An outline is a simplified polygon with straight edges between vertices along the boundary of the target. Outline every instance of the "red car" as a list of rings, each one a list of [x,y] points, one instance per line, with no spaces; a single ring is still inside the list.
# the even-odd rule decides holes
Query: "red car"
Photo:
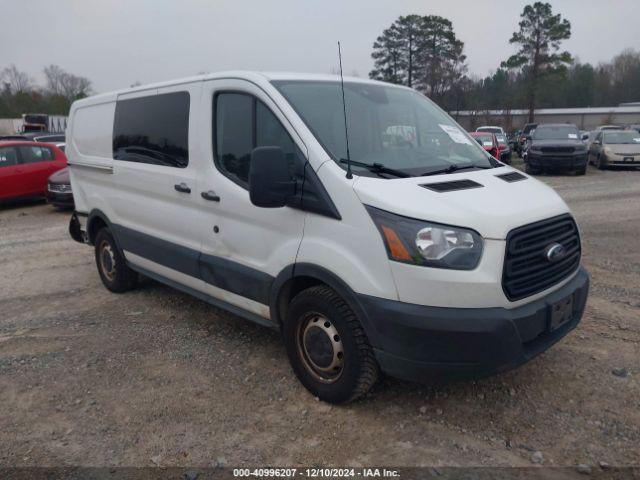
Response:
[[[52,144],[26,141],[0,141],[0,201],[21,198],[44,197],[49,176],[55,172],[68,166],[65,154],[57,147]]]
[[[470,132],[470,135],[488,152],[495,158],[500,161],[500,149],[498,141],[494,133],[486,132]]]

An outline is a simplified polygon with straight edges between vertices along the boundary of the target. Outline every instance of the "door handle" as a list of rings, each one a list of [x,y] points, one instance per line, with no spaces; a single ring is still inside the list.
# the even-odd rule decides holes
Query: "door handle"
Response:
[[[191,193],[191,190],[186,183],[182,182],[184,183],[176,184],[174,185],[174,189],[179,192],[184,193]]]
[[[201,193],[201,197],[207,200],[212,201],[219,202],[220,198],[214,191],[210,190],[209,191],[203,192]]]

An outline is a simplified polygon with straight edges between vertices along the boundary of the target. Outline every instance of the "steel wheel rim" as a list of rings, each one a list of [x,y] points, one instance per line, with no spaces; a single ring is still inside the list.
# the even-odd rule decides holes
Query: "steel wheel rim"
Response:
[[[104,240],[100,243],[99,252],[99,256],[101,269],[106,278],[110,281],[114,280],[116,273],[115,261],[115,257],[113,249],[111,245],[108,241]]]
[[[299,324],[297,329],[296,342],[299,355],[303,361],[306,370],[316,379],[324,383],[334,383],[340,378],[344,369],[344,349],[341,337],[334,324],[322,314],[316,312],[312,312],[307,314]]]

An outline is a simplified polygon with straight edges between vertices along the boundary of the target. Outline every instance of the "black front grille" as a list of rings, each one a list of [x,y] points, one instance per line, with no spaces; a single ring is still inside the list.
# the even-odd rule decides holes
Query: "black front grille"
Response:
[[[577,269],[580,263],[581,249],[579,234],[574,219],[567,213],[561,216],[523,226],[513,230],[508,234],[506,242],[506,250],[503,274],[503,289],[508,299],[512,301],[521,299],[544,290],[563,280]],[[547,258],[546,253],[548,248],[555,243],[561,244],[565,250],[565,255],[559,260],[551,263]]]
[[[434,183],[420,185],[423,187],[437,192],[448,192],[452,191],[483,187],[483,185],[468,179],[464,179],[462,180],[455,180],[453,181]]]
[[[544,153],[573,153],[575,149],[571,146],[559,146],[557,147],[541,147],[541,151]]]

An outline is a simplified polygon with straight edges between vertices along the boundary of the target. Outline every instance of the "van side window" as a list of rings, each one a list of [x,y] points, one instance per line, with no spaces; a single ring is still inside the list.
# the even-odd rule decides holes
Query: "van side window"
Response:
[[[20,153],[21,163],[26,164],[38,163],[41,162],[54,160],[54,155],[51,149],[43,147],[35,146],[19,146],[18,148]]]
[[[249,168],[251,152],[254,148],[261,146],[277,146],[283,149],[285,156],[289,161],[293,172],[296,159],[302,155],[292,139],[280,122],[266,105],[248,93],[218,93],[214,100],[214,111],[215,115],[214,130],[215,163],[219,170],[226,176],[244,188],[248,187]]]
[[[119,160],[151,164],[179,168],[185,168],[188,164],[188,141],[190,97],[188,92],[175,92],[123,100],[118,100],[116,104],[113,133],[113,158]]]

